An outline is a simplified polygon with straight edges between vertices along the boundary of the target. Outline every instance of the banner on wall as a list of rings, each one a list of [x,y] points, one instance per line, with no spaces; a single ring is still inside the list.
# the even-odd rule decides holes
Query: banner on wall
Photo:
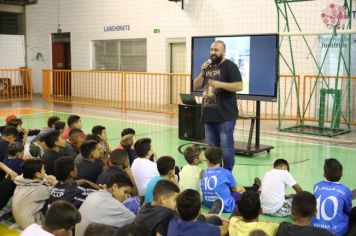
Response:
[[[337,75],[344,76],[348,75],[348,70],[350,69],[351,75],[356,76],[356,34],[351,35],[347,34],[341,35],[336,33],[339,30],[344,29],[351,18],[352,25],[355,25],[356,21],[356,10],[352,10],[351,15],[347,15],[347,11],[345,10],[343,5],[339,5],[332,2],[322,10],[321,19],[325,27],[329,29],[333,29],[333,35],[320,35],[318,39],[319,43],[318,53],[319,65],[323,62],[322,74],[328,76],[333,76]],[[329,88],[337,88],[342,91],[342,98],[344,99],[347,97],[343,93],[346,91],[347,83],[342,83],[335,84],[335,80],[329,80]],[[341,106],[342,112],[346,112],[348,108],[346,103],[342,101]],[[332,105],[334,103],[333,96],[328,96],[328,104]],[[332,117],[333,109],[328,109],[329,117]],[[342,57],[339,64],[340,53],[342,53]],[[351,68],[346,68],[350,65],[351,63]],[[351,91],[351,93],[355,93],[355,91]],[[352,52],[349,54],[349,49]],[[351,44],[349,43],[351,37]],[[321,80],[320,83],[324,83]]]
[[[352,10],[352,14],[349,16],[347,11],[342,4],[338,4],[331,2],[322,10],[321,15],[321,19],[325,27],[332,29],[334,36],[330,35],[323,35],[319,36],[320,56],[320,62],[322,62],[325,57],[325,62],[323,68],[323,73],[326,75],[336,75],[337,73],[338,63],[340,51],[342,52],[346,65],[349,65],[349,60],[356,62],[355,49],[355,35],[337,35],[337,31],[345,28],[351,18],[353,25],[356,17],[356,10]],[[339,72],[339,75],[347,75],[347,70],[342,62]],[[351,73],[355,74],[356,68],[351,68]],[[351,58],[349,58],[349,47],[351,47]],[[349,40],[351,36],[351,45],[349,45]]]

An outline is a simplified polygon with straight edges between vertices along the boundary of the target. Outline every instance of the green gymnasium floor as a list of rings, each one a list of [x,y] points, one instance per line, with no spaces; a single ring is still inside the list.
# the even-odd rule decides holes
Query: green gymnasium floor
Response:
[[[356,149],[299,142],[282,140],[274,138],[262,137],[261,143],[274,146],[270,153],[262,153],[252,158],[240,156],[236,156],[235,166],[233,173],[239,185],[244,185],[248,186],[252,184],[254,177],[263,177],[264,173],[271,169],[274,161],[279,158],[283,158],[289,161],[292,174],[304,190],[311,191],[315,183],[323,179],[323,163],[326,158],[335,157],[344,165],[344,175],[342,179],[343,183],[352,189],[356,188],[354,167],[356,163]],[[178,166],[185,166],[185,161],[182,155],[178,152],[178,147],[190,142],[178,139],[178,127],[137,121],[123,120],[81,115],[83,129],[86,133],[90,133],[92,126],[100,124],[106,127],[112,149],[119,143],[121,130],[124,128],[130,127],[135,129],[137,138],[148,137],[152,139],[152,145],[158,156],[167,155],[173,156],[176,160]],[[60,112],[43,112],[34,114],[22,115],[24,127],[30,127],[41,128],[46,125],[47,117],[54,115],[59,116],[62,120],[66,121],[69,114]],[[291,220],[290,218],[286,219],[276,218],[262,215],[260,219],[263,220],[274,221]],[[0,224],[0,235],[17,235],[5,230]],[[247,137],[235,137],[238,139],[247,139]],[[204,162],[201,167],[206,168]],[[228,213],[223,215],[228,218]],[[293,193],[290,188],[288,192]]]

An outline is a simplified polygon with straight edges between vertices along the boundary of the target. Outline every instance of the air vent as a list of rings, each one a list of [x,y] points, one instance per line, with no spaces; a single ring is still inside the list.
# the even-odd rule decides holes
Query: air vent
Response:
[[[0,0],[0,4],[16,5],[22,5],[37,4],[38,2],[38,0]]]

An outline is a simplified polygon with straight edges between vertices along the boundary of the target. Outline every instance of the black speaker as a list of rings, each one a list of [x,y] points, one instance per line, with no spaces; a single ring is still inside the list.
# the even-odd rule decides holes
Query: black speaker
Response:
[[[189,105],[179,104],[179,133],[178,137],[181,139],[192,141],[200,141],[205,139],[205,133],[204,126],[201,122],[200,120],[201,114],[201,105]]]

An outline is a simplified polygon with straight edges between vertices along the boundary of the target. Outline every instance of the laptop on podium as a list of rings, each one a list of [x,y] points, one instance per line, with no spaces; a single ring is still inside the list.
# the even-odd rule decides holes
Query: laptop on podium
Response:
[[[180,93],[180,97],[183,104],[188,105],[196,105],[198,104],[196,100],[195,95],[193,94]]]

